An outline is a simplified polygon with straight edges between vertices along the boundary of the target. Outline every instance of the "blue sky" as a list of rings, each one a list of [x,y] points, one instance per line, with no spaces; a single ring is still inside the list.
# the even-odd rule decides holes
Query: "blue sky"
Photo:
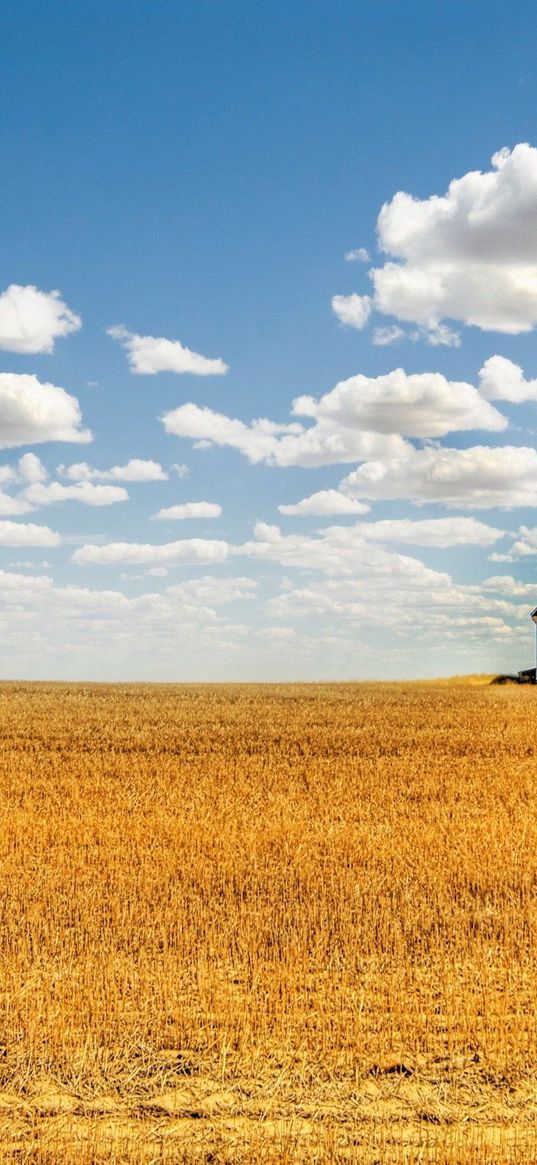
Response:
[[[537,130],[536,11],[530,3],[195,2],[44,2],[1,5],[3,179],[0,302],[0,617],[3,677],[208,680],[396,678],[524,667],[533,655],[528,610],[537,603]]]

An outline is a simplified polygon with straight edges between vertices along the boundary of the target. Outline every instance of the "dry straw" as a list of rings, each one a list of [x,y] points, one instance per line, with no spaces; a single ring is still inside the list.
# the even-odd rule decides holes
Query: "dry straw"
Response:
[[[0,1140],[4,1159],[56,1165],[120,1162],[361,1161],[461,1163],[536,1159],[537,853],[535,694],[533,690],[456,685],[219,686],[211,687],[1,685],[0,689]]]

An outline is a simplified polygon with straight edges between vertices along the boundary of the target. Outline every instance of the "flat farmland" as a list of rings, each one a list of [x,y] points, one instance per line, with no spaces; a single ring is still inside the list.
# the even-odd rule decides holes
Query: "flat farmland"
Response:
[[[41,1165],[271,1162],[436,1162],[446,1165],[537,1161],[537,694],[533,688],[456,683],[183,686],[2,684],[0,697],[0,1160]]]

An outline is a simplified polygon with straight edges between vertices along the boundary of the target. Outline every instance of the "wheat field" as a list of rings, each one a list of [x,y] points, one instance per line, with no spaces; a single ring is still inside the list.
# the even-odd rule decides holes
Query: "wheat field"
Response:
[[[48,1165],[273,1162],[437,1162],[446,1165],[537,1161],[537,775],[534,689],[457,683],[438,684],[143,686],[0,684],[0,1160]]]

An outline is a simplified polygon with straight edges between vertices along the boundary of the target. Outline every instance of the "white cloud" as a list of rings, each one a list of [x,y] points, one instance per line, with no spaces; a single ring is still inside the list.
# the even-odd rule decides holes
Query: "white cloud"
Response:
[[[366,248],[362,247],[350,250],[345,255],[345,260],[349,262],[355,262],[357,261],[366,263],[370,261],[370,255]]]
[[[415,340],[424,339],[431,346],[435,347],[439,346],[456,347],[460,347],[461,343],[460,335],[445,324],[439,323],[430,323],[428,326],[411,333],[411,339]]]
[[[281,593],[268,600],[269,615],[278,620],[302,618],[315,626],[317,635],[322,635],[329,628],[337,630],[343,620],[350,620],[353,628],[351,641],[363,648],[356,636],[362,628],[367,644],[378,642],[375,637],[388,631],[398,638],[397,654],[405,640],[413,642],[419,625],[420,652],[426,652],[428,643],[442,643],[444,653],[449,637],[459,638],[467,650],[468,634],[508,637],[514,634],[506,619],[519,620],[528,613],[508,599],[479,594],[476,587],[459,585],[445,572],[430,569],[417,559],[364,542],[361,529],[334,527],[321,532],[315,537],[283,536],[278,529],[260,524],[256,529],[254,542],[246,544],[242,551],[252,557],[306,570],[317,570],[328,576],[320,582],[310,580],[296,584],[286,580]],[[386,652],[385,646],[374,650]]]
[[[67,466],[59,465],[57,471],[73,481],[85,481],[108,482],[120,481],[131,482],[161,481],[167,480],[168,476],[159,463],[151,460],[131,459],[123,466],[115,466],[107,470],[99,470],[91,467],[85,462],[77,463]]]
[[[376,675],[381,655],[388,675],[414,665],[418,674],[437,669],[440,648],[443,671],[452,669],[463,653],[467,668],[482,669],[483,651],[496,656],[495,644],[505,642],[508,653],[526,638],[527,597],[477,592],[477,587],[461,587],[445,572],[432,571],[417,560],[356,539],[354,550],[344,542],[349,531],[331,530],[329,538],[279,539],[272,529],[258,528],[256,540],[268,562],[297,557],[302,569],[323,571],[322,581],[286,581],[284,590],[269,599],[268,608],[255,601],[258,587],[254,579],[205,576],[147,593],[130,595],[111,589],[95,590],[80,585],[55,586],[49,576],[0,573],[0,626],[3,674],[26,673],[42,679],[51,674],[72,677],[162,679],[299,678],[305,674],[353,677],[358,656],[365,674]],[[225,603],[241,603],[241,622],[224,621]],[[505,670],[516,665],[505,652],[500,666]],[[153,575],[166,569],[162,565],[150,568]],[[252,612],[249,625],[242,613]],[[176,654],[179,633],[182,652]]]
[[[239,420],[218,413],[206,407],[202,408],[192,403],[187,403],[163,415],[161,419],[167,432],[174,435],[194,439],[198,448],[212,445],[229,446],[237,449],[253,463],[262,461],[273,466],[298,466],[311,467],[357,461],[379,456],[397,456],[405,452],[409,446],[399,435],[385,435],[340,426],[331,419],[320,420],[308,430],[298,423],[278,425],[266,419],[256,419],[248,425]]]
[[[51,482],[47,484],[37,482],[26,487],[20,496],[34,507],[44,506],[58,502],[73,500],[89,506],[104,506],[128,500],[128,493],[123,487],[103,485],[98,485],[85,481],[67,486],[58,482]]]
[[[60,535],[45,526],[29,523],[22,523],[3,520],[0,523],[0,545],[7,546],[41,546],[54,547],[60,544],[61,540]]]
[[[231,577],[221,578],[214,576],[201,576],[203,577],[188,580],[168,588],[167,593],[175,598],[179,598],[187,604],[217,606],[231,603],[237,600],[248,600],[253,599],[258,588],[258,583],[251,578],[239,577]]]
[[[512,546],[510,552],[514,558],[529,556],[537,554],[537,527],[529,527],[523,524],[518,531],[519,536]]]
[[[480,386],[480,391],[483,397],[488,400],[502,400],[514,403],[521,403],[527,401],[537,401],[537,379],[531,380],[525,380],[522,368],[508,359],[495,355],[487,360],[479,372]]]
[[[331,418],[319,418],[314,426],[297,435],[289,433],[276,440],[274,449],[267,461],[269,465],[312,467],[365,460],[379,456],[401,456],[409,446],[399,434],[381,434],[365,429],[355,429],[340,425]]]
[[[407,338],[408,334],[402,328],[397,325],[388,325],[390,326],[378,327],[374,329],[372,337],[372,343],[376,346],[389,346],[398,342],[403,339]]]
[[[340,488],[351,496],[369,500],[406,499],[416,502],[437,502],[447,506],[474,509],[497,507],[508,509],[515,506],[537,506],[537,452],[534,448],[509,446],[499,447],[474,446],[464,450],[449,448],[430,447],[413,451],[404,458],[372,461],[357,468],[340,484]]]
[[[188,373],[201,376],[226,374],[228,367],[221,359],[209,359],[184,347],[178,340],[172,340],[162,337],[142,336],[131,332],[120,325],[107,328],[107,334],[119,341],[127,352],[130,369],[133,373],[151,375],[162,372]]]
[[[485,524],[472,517],[451,517],[447,518],[417,520],[407,519],[392,519],[369,522],[356,523],[354,528],[366,541],[390,542],[444,548],[461,545],[471,545],[487,547],[493,544],[505,535],[505,531]]]
[[[450,432],[477,429],[500,431],[506,428],[508,423],[505,417],[481,397],[477,389],[468,383],[448,380],[440,373],[407,374],[403,369],[399,368],[377,378],[357,375],[341,382],[317,401],[309,396],[298,397],[293,403],[293,414],[310,416],[319,421],[330,421],[347,429],[397,434],[412,437],[440,437]]]
[[[15,469],[12,466],[4,465],[0,467],[0,483],[3,484],[18,482],[18,475]]]
[[[278,510],[284,515],[303,515],[322,516],[366,513],[370,507],[334,489],[319,491],[299,501],[298,503],[278,506]]]
[[[293,628],[286,626],[276,626],[272,625],[261,629],[253,633],[255,638],[271,641],[287,641],[296,639],[297,633]],[[246,627],[246,633],[250,635],[250,629]]]
[[[514,598],[521,598],[535,600],[537,593],[537,587],[535,583],[525,583],[515,580],[511,575],[502,575],[486,578],[480,585],[481,590],[504,594]]]
[[[190,502],[176,505],[162,509],[155,515],[155,519],[170,520],[217,518],[221,516],[222,508],[220,504],[201,501],[202,502]]]
[[[250,601],[258,587],[253,579],[204,577],[189,579],[175,587],[129,596],[115,589],[98,590],[76,585],[55,586],[50,577],[0,571],[0,633],[2,637],[2,674],[10,674],[12,666],[41,678],[53,671],[72,678],[83,674],[101,678],[182,679],[241,678],[243,666],[251,667],[253,655],[268,665],[271,639],[277,647],[295,639],[294,629],[270,626]],[[234,603],[250,609],[254,620],[250,626],[224,620],[224,605]],[[277,649],[273,659],[276,677],[280,672],[284,654]],[[294,665],[294,655],[286,658]],[[181,649],[177,652],[178,635]],[[237,655],[237,668],[232,666]]]
[[[49,569],[51,564],[46,560],[44,559],[37,562],[30,560],[12,560],[8,562],[8,566],[13,569],[21,568],[30,569]]]
[[[469,544],[486,547],[502,536],[502,532],[470,519],[455,518],[444,520],[429,520],[413,522],[404,520],[367,523],[359,522],[352,526],[332,526],[320,530],[314,535],[284,535],[277,526],[258,522],[254,529],[254,539],[235,549],[235,553],[261,560],[279,562],[283,567],[319,570],[331,576],[351,575],[362,580],[374,599],[377,578],[388,578],[392,583],[407,590],[416,586],[449,586],[452,582],[444,572],[432,571],[417,559],[387,549],[377,543],[392,542],[438,547]]]
[[[453,333],[437,331],[443,320],[454,320],[486,330],[515,334],[532,330],[537,323],[537,150],[524,143],[511,150],[502,149],[492,157],[492,170],[485,172],[473,171],[451,182],[446,195],[419,199],[401,191],[381,209],[378,220],[379,245],[392,259],[370,272],[374,287],[374,307],[384,314],[418,324],[440,342],[453,342]]]
[[[190,475],[190,471],[189,467],[185,464],[181,463],[182,464],[173,463],[171,468],[181,479],[185,479]]]
[[[0,515],[5,516],[13,516],[25,514],[32,510],[33,506],[20,495],[14,497],[0,489]]]
[[[28,483],[45,482],[48,477],[48,473],[38,456],[32,452],[28,452],[19,459],[18,466],[21,477]]]
[[[73,561],[80,564],[97,564],[101,565],[130,564],[136,565],[145,564],[189,564],[219,562],[224,561],[228,554],[228,546],[226,542],[201,539],[190,539],[161,544],[123,543],[86,544],[76,550],[71,557]]]
[[[319,531],[317,535],[283,535],[277,526],[259,522],[254,529],[254,539],[235,549],[235,553],[262,560],[279,562],[283,566],[320,570],[330,575],[343,575],[352,574],[369,580],[388,573],[391,578],[397,576],[404,578],[408,584],[410,579],[419,576],[425,586],[427,578],[432,583],[441,577],[437,572],[431,571],[415,559],[397,554],[367,542],[358,526],[333,526]],[[444,583],[448,580],[448,575],[442,575]]]
[[[46,575],[34,576],[22,575],[0,570],[0,599],[1,603],[20,605],[36,599],[40,601],[52,587],[52,579]]]
[[[311,581],[304,585],[293,586],[269,601],[269,613],[276,618],[312,618],[316,621],[321,618],[332,618],[339,622],[341,617],[351,617],[370,622],[371,626],[379,624],[380,619],[374,603],[371,588],[365,584],[361,573],[359,579],[323,579],[322,583]],[[383,625],[393,626],[395,622],[392,616],[394,598],[393,593],[394,581],[391,576],[391,564],[386,559],[382,593],[379,592],[380,581],[378,571],[375,576],[375,587],[382,603],[388,598],[385,589],[386,584],[392,588],[391,600],[386,603]],[[403,614],[402,592],[397,590],[397,601],[400,619],[406,616],[407,602]],[[413,582],[418,584],[417,591],[418,601],[423,603],[424,587],[419,585],[419,569]],[[448,585],[449,576],[444,576],[442,585]]]
[[[41,383],[34,374],[0,373],[0,448],[50,441],[63,441],[77,443],[86,443],[92,439],[89,431],[81,429],[81,418],[79,402],[62,388],[49,383]]]
[[[65,336],[80,329],[82,320],[62,301],[59,291],[43,292],[33,285],[23,286],[12,284],[0,296],[0,349],[23,354],[52,353],[57,338]]]
[[[197,448],[216,445],[236,448],[253,463],[264,461],[267,465],[313,467],[332,464],[400,458],[413,453],[404,437],[436,438],[451,432],[475,429],[501,431],[507,427],[508,420],[469,383],[449,380],[439,373],[408,374],[400,368],[378,377],[357,375],[341,382],[318,399],[305,395],[293,400],[292,411],[295,416],[310,418],[315,423],[307,427],[301,422],[278,424],[265,418],[255,419],[250,424],[189,402],[164,414],[161,418],[167,433],[194,440]]]
[[[12,516],[23,514],[29,512],[32,508],[29,503],[19,496],[14,497],[0,488],[0,515],[5,516],[7,515]],[[0,485],[17,483],[20,480],[17,472],[12,466],[0,466]]]
[[[277,437],[283,432],[302,433],[302,426],[298,424],[286,425],[277,425],[267,420],[256,420],[247,425],[241,421],[216,412],[207,407],[201,407],[192,403],[187,403],[164,414],[161,419],[167,432],[174,435],[192,438],[201,446],[213,444],[237,448],[253,462],[269,459],[277,443]]]
[[[526,612],[508,600],[474,593],[467,588],[456,584],[447,574],[428,570],[419,561],[385,553],[381,563],[377,563],[374,577],[368,576],[366,570],[355,577],[329,578],[292,587],[269,601],[269,614],[276,619],[300,618],[314,621],[319,629],[327,625],[337,628],[342,619],[351,620],[354,628],[363,627],[369,641],[379,631],[390,631],[401,639],[413,639],[419,623],[421,652],[425,651],[427,641],[439,641],[445,649],[447,637],[460,628],[463,643],[469,627],[488,635],[493,631],[501,636],[514,634],[505,619],[519,620]]]
[[[407,340],[414,343],[421,340],[433,347],[443,346],[454,347],[460,347],[461,341],[460,335],[444,324],[436,324],[428,327],[420,327],[406,330],[396,325],[388,325],[374,328],[372,336],[372,343],[376,346],[389,346],[403,340]]]
[[[336,295],[331,298],[332,309],[334,313],[343,325],[351,327],[357,330],[361,330],[366,326],[371,312],[372,304],[372,298],[366,295],[359,295],[355,293],[347,296],[341,295]]]

